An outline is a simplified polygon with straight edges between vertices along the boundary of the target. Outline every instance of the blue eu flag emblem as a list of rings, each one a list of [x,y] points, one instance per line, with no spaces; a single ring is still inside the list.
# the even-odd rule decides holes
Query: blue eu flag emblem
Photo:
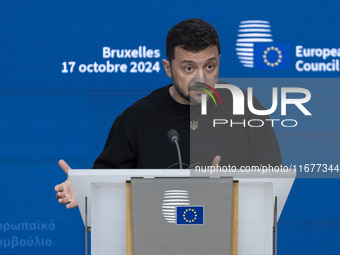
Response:
[[[272,43],[255,43],[254,48],[254,63],[255,63],[254,67],[257,69],[288,69],[290,66],[290,44]]]
[[[177,206],[176,209],[176,224],[179,225],[203,225],[204,223],[204,207],[202,206]]]

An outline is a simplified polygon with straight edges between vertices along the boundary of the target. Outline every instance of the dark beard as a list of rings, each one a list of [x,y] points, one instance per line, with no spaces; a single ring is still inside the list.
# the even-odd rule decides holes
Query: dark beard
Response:
[[[200,104],[201,102],[196,100],[195,98],[190,95],[190,93],[189,91],[189,95],[185,95],[183,91],[181,89],[174,80],[173,83],[173,84],[176,90],[182,98],[186,100],[192,104],[192,105],[196,104]]]
[[[173,84],[176,90],[182,98],[190,102],[191,101],[190,99],[190,95],[186,96],[184,93],[175,82]]]

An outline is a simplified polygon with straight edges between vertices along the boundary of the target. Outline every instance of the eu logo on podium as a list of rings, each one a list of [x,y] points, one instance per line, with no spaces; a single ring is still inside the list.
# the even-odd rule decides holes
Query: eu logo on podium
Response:
[[[176,209],[176,224],[179,225],[203,225],[204,223],[204,207],[202,206],[177,206]]]

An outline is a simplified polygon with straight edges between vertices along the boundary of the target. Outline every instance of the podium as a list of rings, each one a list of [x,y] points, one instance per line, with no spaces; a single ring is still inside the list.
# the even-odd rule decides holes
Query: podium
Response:
[[[86,228],[91,231],[91,255],[98,255],[106,254],[125,255],[127,242],[126,233],[126,182],[134,178],[177,177],[193,177],[191,170],[138,170],[134,169],[114,170],[95,170],[73,169],[69,171],[69,176],[79,207],[80,213]],[[272,174],[267,174],[260,173],[252,174],[251,178],[247,175],[234,175],[233,178],[239,182],[238,193],[238,248],[237,253],[240,255],[256,254],[261,255],[271,255],[275,250],[275,238],[273,238],[273,226],[276,233],[276,225],[287,199],[295,178],[295,173],[280,175],[278,179]]]

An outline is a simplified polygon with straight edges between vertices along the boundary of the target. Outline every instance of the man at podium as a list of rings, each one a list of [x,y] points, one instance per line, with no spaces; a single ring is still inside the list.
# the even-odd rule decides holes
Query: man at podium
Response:
[[[213,130],[205,125],[201,114],[195,114],[200,107],[202,92],[205,86],[211,88],[212,83],[218,80],[219,74],[221,52],[219,38],[215,28],[209,23],[200,19],[188,19],[179,23],[169,30],[166,40],[166,50],[167,60],[163,59],[163,65],[168,77],[172,79],[172,84],[158,89],[135,103],[121,114],[115,121],[108,136],[104,149],[94,163],[93,167],[98,169],[133,168],[156,169],[179,168],[178,148],[170,142],[173,138],[166,136],[170,129],[175,131],[179,143],[183,168],[189,168],[194,165],[207,165],[230,164],[237,167],[248,165],[281,165],[281,156],[278,144],[273,129],[269,123],[260,128],[250,128],[239,125],[234,128]],[[69,179],[54,188],[58,202],[70,209],[76,207],[77,203]],[[231,117],[232,100],[229,95],[222,96],[224,108],[218,108],[223,110],[225,115]],[[67,173],[70,168],[65,161],[60,160],[59,165]],[[211,136],[202,137],[203,132],[213,134],[218,138],[211,143]],[[254,104],[258,109],[264,107],[254,98]],[[202,153],[196,155],[196,150]],[[248,110],[247,116],[251,117]],[[204,154],[205,160],[200,155]]]

